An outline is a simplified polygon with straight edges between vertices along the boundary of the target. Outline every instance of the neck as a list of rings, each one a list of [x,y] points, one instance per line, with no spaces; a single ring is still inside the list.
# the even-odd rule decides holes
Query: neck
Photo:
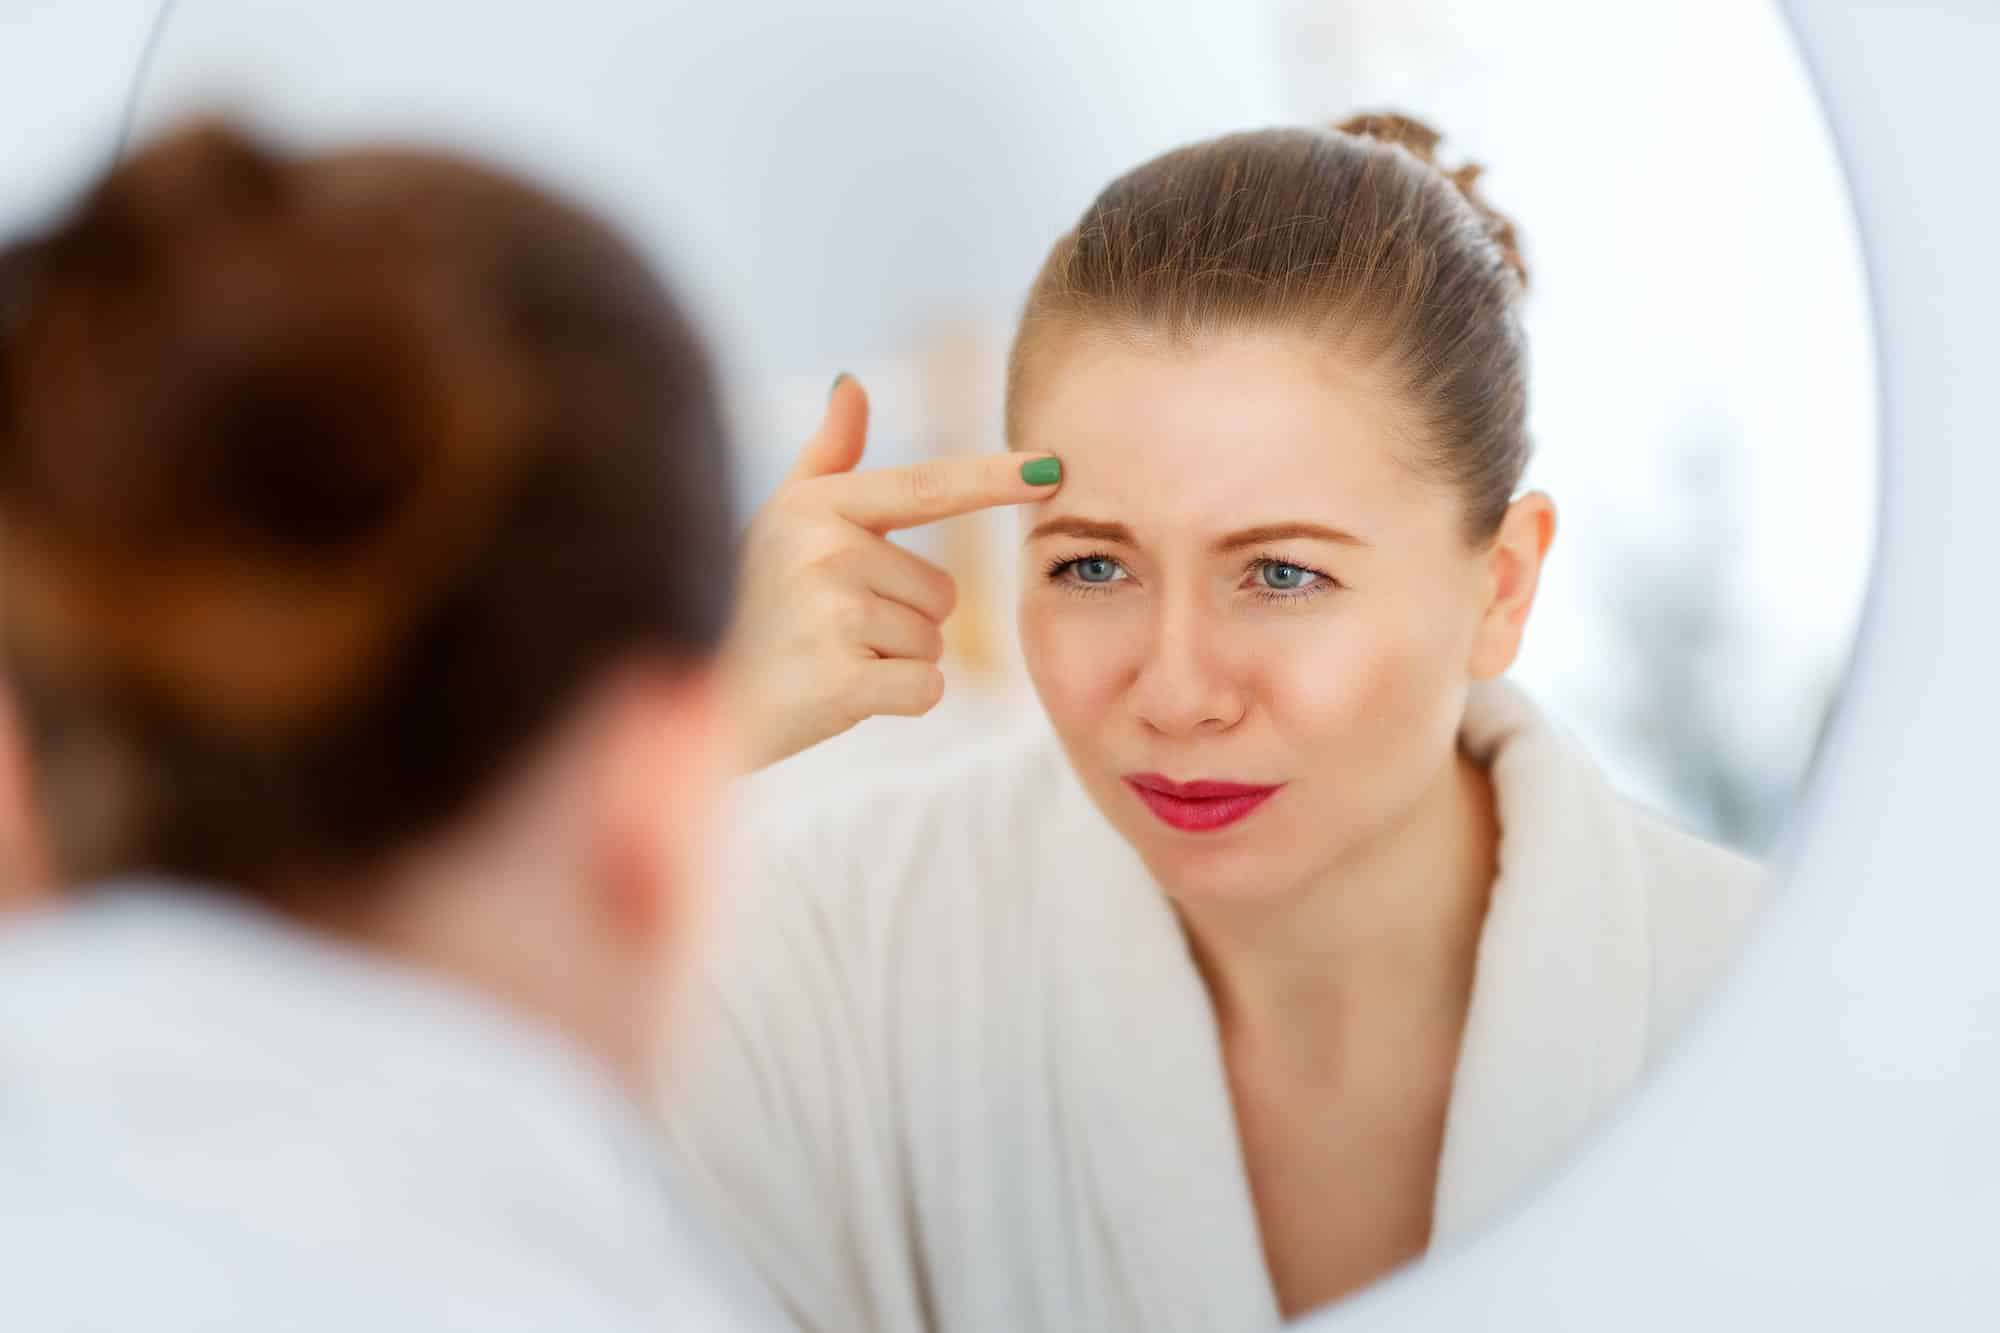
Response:
[[[1496,870],[1498,828],[1489,776],[1479,764],[1456,751],[1424,794],[1399,822],[1292,892],[1249,904],[1208,902],[1179,908],[1199,968],[1210,990],[1226,1044],[1253,1050],[1304,1078],[1316,1077],[1374,1051],[1399,1059],[1419,1043],[1455,1051],[1469,1001],[1478,943]]]
[[[582,871],[583,860],[561,835],[561,805],[515,798],[376,867],[364,883],[315,884],[302,898],[302,915],[319,928],[478,990],[530,1022],[553,1028],[600,1060],[631,1095],[643,1102],[651,1096],[656,1050],[650,982],[653,975],[610,928],[581,907],[602,897]]]
[[[623,959],[601,948],[602,942],[564,913],[552,909],[547,894],[496,891],[497,872],[476,884],[434,880],[400,891],[394,910],[375,912],[350,932],[358,942],[473,988],[530,1023],[554,1029],[597,1058],[630,1095],[643,1104],[650,1096],[657,1052],[650,1023],[632,1018],[647,1013],[644,994],[620,985]]]

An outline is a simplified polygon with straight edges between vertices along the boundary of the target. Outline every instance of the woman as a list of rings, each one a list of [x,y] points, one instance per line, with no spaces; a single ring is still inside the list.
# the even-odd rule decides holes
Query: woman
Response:
[[[799,812],[759,811],[756,881],[711,972],[700,1031],[672,1089],[671,1134],[717,1209],[809,1329],[1262,1329],[1349,1292],[1485,1219],[1545,1173],[1661,1053],[1727,955],[1752,908],[1757,868],[1627,802],[1504,675],[1518,652],[1556,521],[1548,496],[1514,494],[1528,456],[1522,265],[1509,223],[1433,156],[1437,135],[1405,117],[1363,116],[1332,130],[1242,133],[1172,151],[1112,183],[1054,248],[1029,297],[1011,359],[1006,422],[1013,448],[1060,455],[1062,486],[1023,509],[1020,640],[1049,728]],[[1014,498],[1003,459],[913,479],[842,474],[859,452],[859,390],[840,384],[825,431],[753,533],[741,644],[763,690],[744,706],[768,759],[882,709],[928,707],[949,583],[876,535],[921,509]]]
[[[676,1209],[642,1105],[656,1077],[659,998],[701,909],[718,742],[712,660],[729,602],[709,571],[730,558],[723,436],[705,357],[672,301],[626,246],[597,222],[518,181],[452,158],[384,148],[291,158],[220,126],[170,134],[118,169],[53,230],[0,259],[0,633],[48,836],[54,906],[26,911],[0,932],[0,1245],[7,1258],[6,1310],[26,1328],[757,1327],[760,1298]]]

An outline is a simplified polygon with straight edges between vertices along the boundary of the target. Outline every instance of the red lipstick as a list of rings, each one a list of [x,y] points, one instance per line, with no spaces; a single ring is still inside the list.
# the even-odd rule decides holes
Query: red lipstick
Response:
[[[1126,774],[1125,781],[1156,816],[1169,825],[1183,831],[1198,832],[1218,830],[1244,818],[1280,789],[1280,785],[1257,785],[1207,780],[1176,782],[1154,773]]]

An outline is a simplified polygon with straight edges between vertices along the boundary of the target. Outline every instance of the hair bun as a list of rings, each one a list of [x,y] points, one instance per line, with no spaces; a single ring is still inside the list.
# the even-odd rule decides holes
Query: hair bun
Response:
[[[1443,134],[1413,117],[1397,112],[1386,110],[1356,113],[1332,126],[1336,131],[1401,147],[1449,181],[1479,217],[1524,291],[1529,285],[1528,271],[1520,250],[1517,229],[1512,219],[1491,205],[1475,185],[1485,168],[1479,163],[1467,162],[1454,169],[1447,169],[1438,159],[1436,151]]]
[[[267,149],[242,133],[215,122],[197,122],[166,137],[113,172],[89,196],[71,222],[49,241],[47,261],[69,275],[83,270],[134,280],[161,262],[174,245],[221,219],[240,227],[246,220],[269,220],[285,203],[286,183],[282,165]]]
[[[300,724],[332,702],[335,682],[355,683],[487,520],[504,465],[499,435],[512,400],[489,340],[468,329],[438,277],[433,234],[331,197],[243,132],[200,124],[165,138],[111,174],[68,223],[26,250],[27,286],[2,370],[14,393],[0,392],[0,506],[14,522],[13,547],[29,542],[66,572],[45,578],[36,594],[65,604],[47,617],[45,639],[135,678],[172,679],[200,691],[206,709],[230,721]]]

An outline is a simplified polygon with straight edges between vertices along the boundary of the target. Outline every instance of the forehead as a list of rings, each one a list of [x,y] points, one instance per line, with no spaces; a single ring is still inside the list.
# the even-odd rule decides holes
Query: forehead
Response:
[[[1064,462],[1064,486],[1052,500],[1034,507],[1036,520],[1070,513],[1126,522],[1144,539],[1146,528],[1207,530],[1300,519],[1333,522],[1367,538],[1427,514],[1442,498],[1414,467],[1419,437],[1408,406],[1382,369],[1286,332],[1244,331],[1209,334],[1186,346],[1077,333],[1053,349],[1020,419],[1015,449],[1056,453]]]

